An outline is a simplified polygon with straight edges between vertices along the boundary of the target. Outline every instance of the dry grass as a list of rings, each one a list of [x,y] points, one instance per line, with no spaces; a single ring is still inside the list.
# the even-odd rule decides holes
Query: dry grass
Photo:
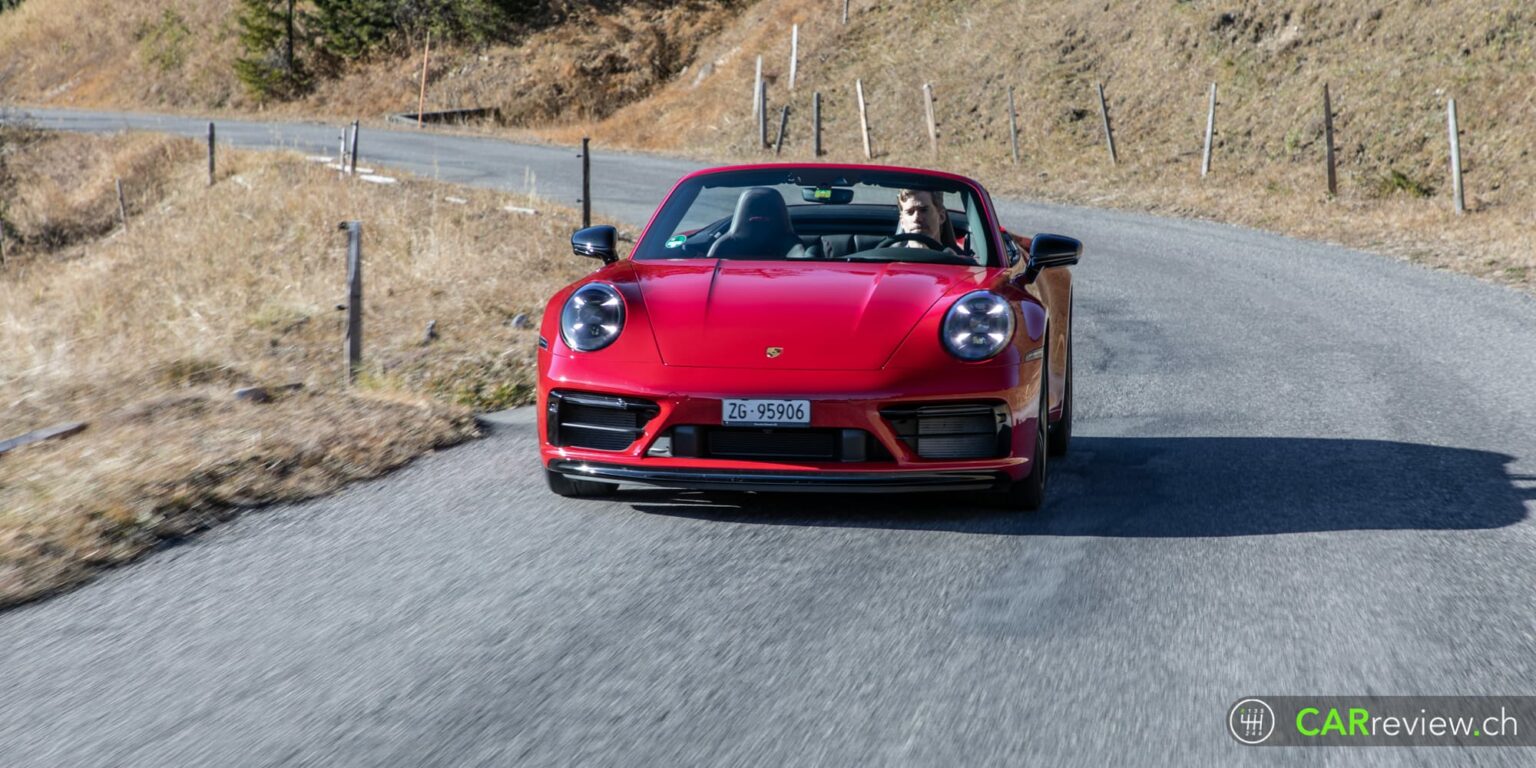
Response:
[[[749,105],[755,58],[763,54],[774,134],[781,104],[794,110],[783,157],[810,159],[810,94],[822,91],[827,160],[863,161],[853,83],[861,77],[869,100],[877,162],[936,165],[976,176],[995,190],[1043,199],[1221,220],[1386,252],[1536,290],[1536,252],[1529,233],[1536,197],[1536,10],[1523,0],[1456,0],[1444,3],[1367,5],[1241,0],[1226,3],[1133,1],[1104,6],[1061,1],[957,3],[923,0],[898,4],[855,2],[850,25],[838,24],[839,4],[807,0],[762,0],[699,52],[703,64],[604,121],[550,128],[546,135],[567,143],[586,133],[602,145],[677,152],[723,161],[762,158]],[[1470,216],[1450,214],[1445,98],[1459,100]],[[1340,164],[1340,198],[1328,200],[1323,183],[1321,86],[1332,83]],[[1213,177],[1199,179],[1207,88],[1213,80],[1221,87]],[[1121,163],[1112,167],[1104,147],[1094,83],[1107,87]],[[933,82],[943,151],[936,161],[929,152],[920,87]],[[1022,165],[1011,165],[1006,108],[1008,86],[1017,89]],[[801,24],[799,81],[792,95],[786,87],[790,24]]]
[[[371,392],[357,395],[331,391],[297,395],[264,406],[229,402],[228,391],[198,387],[112,412],[71,440],[23,448],[0,464],[0,608],[34,599],[85,581],[101,568],[128,562],[148,550],[227,518],[243,505],[303,498],[395,468],[424,452],[474,436],[474,424],[460,411],[424,403],[396,401]]]
[[[505,213],[506,195],[409,180],[389,187],[338,179],[335,173],[288,155],[225,152],[220,182],[208,189],[201,152],[193,141],[137,135],[103,138],[57,135],[30,139],[6,163],[15,178],[76,191],[67,201],[94,201],[118,171],[127,187],[146,189],[126,230],[52,249],[35,240],[0,273],[0,437],[71,419],[91,422],[88,431],[66,441],[20,449],[0,458],[0,606],[38,596],[216,519],[234,505],[314,495],[356,478],[376,475],[426,450],[476,434],[470,411],[527,403],[533,394],[536,331],[511,328],[510,318],[525,312],[537,323],[546,296],[591,266],[571,256],[565,243],[578,215],[540,203],[537,217]],[[340,387],[344,289],[344,218],[364,221],[366,367],[360,388]],[[234,387],[303,382],[305,390],[262,406],[232,400]],[[52,197],[27,188],[19,197],[35,216]],[[94,204],[60,205],[64,215],[94,222]],[[439,338],[424,346],[424,328],[436,319]]]
[[[1309,0],[1130,0],[1104,7],[1070,0],[882,3],[856,0],[850,25],[838,24],[839,4],[820,0],[761,0],[754,4],[691,0],[662,11],[628,4],[538,32],[515,45],[434,52],[428,108],[497,106],[508,124],[568,143],[590,133],[601,145],[672,152],[725,161],[761,158],[749,105],[754,60],[763,54],[772,110],[787,102],[795,109],[784,156],[809,159],[810,93],[824,93],[826,159],[863,161],[851,82],[862,77],[870,101],[877,161],[945,166],[980,178],[995,190],[1043,199],[1223,220],[1380,251],[1536,290],[1536,252],[1527,233],[1536,203],[1536,11],[1524,0],[1470,0],[1377,6]],[[245,111],[258,107],[241,93],[230,66],[236,52],[233,0],[169,0],[107,5],[80,0],[29,0],[0,19],[0,92],[26,103]],[[301,101],[272,108],[277,113],[349,117],[415,109],[420,60],[412,55],[362,63]],[[1471,216],[1450,216],[1443,102],[1448,95],[1459,99]],[[1341,167],[1339,200],[1322,193],[1320,87],[1333,84]],[[1214,176],[1198,179],[1206,89],[1213,80],[1221,86]],[[1106,83],[1122,161],[1112,167],[1104,153],[1093,86]],[[935,85],[944,154],[929,156],[920,94],[923,81]],[[1008,86],[1017,87],[1024,163],[1010,164],[1004,106]],[[797,92],[786,92],[790,24],[802,25]]]
[[[609,12],[590,11],[583,18],[534,33],[515,44],[496,45],[480,50],[458,47],[433,49],[430,59],[427,110],[494,106],[509,126],[542,125],[561,120],[604,117],[624,105],[652,94],[692,60],[697,47],[726,25],[737,11],[718,0],[687,0],[665,9],[621,5]],[[420,84],[421,51],[411,56],[381,59],[354,67],[341,78],[320,83],[313,94],[297,102],[275,108],[275,112],[294,114],[369,115],[416,111]]]
[[[381,55],[348,65],[335,79],[319,79],[313,92],[293,102],[261,104],[243,89],[232,68],[240,53],[236,0],[150,0],[140,3],[101,3],[90,0],[29,0],[0,18],[0,95],[20,103],[83,107],[142,108],[324,116],[354,118],[417,110],[422,58],[419,42],[405,55]],[[514,125],[606,116],[620,106],[651,94],[690,62],[698,46],[724,27],[737,12],[735,0],[685,0],[668,4],[612,4],[612,8],[588,8],[566,23],[533,32],[518,41],[481,47],[435,46],[430,58],[427,109],[495,107]]]
[[[103,105],[201,108],[240,104],[239,84],[233,73],[233,62],[238,54],[238,29],[233,16],[237,0],[154,0],[150,2],[97,2],[93,0],[29,0],[0,15],[0,82],[0,92],[29,103],[81,106]]]
[[[28,252],[48,252],[104,235],[120,225],[120,211],[114,181],[126,178],[123,209],[133,217],[162,200],[168,192],[169,174],[196,161],[200,150],[192,142],[176,142],[148,134],[119,138],[84,136],[65,141],[44,133],[0,126],[0,218],[4,218],[18,258]]]

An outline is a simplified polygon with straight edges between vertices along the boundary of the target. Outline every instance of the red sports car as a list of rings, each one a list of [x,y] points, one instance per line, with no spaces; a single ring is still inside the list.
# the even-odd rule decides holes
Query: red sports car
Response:
[[[551,491],[564,496],[599,496],[624,483],[705,490],[897,492],[916,491],[991,491],[1014,508],[1037,509],[1045,492],[1047,456],[1066,453],[1072,425],[1071,270],[1080,257],[1080,242],[1053,234],[1019,238],[1000,227],[989,194],[974,180],[942,172],[888,167],[816,164],[727,167],[697,172],[678,181],[626,258],[620,260],[613,227],[590,227],[572,235],[574,253],[603,260],[603,267],[555,294],[543,317],[538,357],[541,457]]]

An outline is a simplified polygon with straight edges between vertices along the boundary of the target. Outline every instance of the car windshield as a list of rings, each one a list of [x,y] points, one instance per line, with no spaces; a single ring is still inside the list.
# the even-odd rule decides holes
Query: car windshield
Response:
[[[694,177],[681,184],[664,204],[633,255],[638,260],[683,259],[725,259],[942,263],[963,266],[992,266],[994,250],[977,190],[967,183],[910,172],[814,167],[721,172]]]

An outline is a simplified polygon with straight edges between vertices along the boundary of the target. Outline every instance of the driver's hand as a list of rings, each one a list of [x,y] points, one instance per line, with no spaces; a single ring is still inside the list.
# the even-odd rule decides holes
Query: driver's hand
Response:
[[[931,247],[918,240],[909,240],[901,244],[903,247],[914,248],[931,249]],[[901,230],[901,234],[921,234],[926,235],[929,234],[918,228],[905,228]],[[933,238],[936,240],[939,238]]]

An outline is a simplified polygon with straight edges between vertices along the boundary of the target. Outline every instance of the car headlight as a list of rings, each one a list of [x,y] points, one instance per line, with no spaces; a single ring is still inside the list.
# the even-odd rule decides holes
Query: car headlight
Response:
[[[1015,324],[1014,314],[1008,302],[1000,296],[987,291],[974,291],[963,296],[951,306],[944,318],[941,334],[944,345],[951,354],[964,361],[979,361],[995,356],[1009,344],[1014,334]]]
[[[625,319],[624,302],[615,288],[604,283],[590,283],[576,290],[566,302],[561,314],[561,334],[566,344],[575,350],[589,352],[604,348],[616,340],[622,331]]]

